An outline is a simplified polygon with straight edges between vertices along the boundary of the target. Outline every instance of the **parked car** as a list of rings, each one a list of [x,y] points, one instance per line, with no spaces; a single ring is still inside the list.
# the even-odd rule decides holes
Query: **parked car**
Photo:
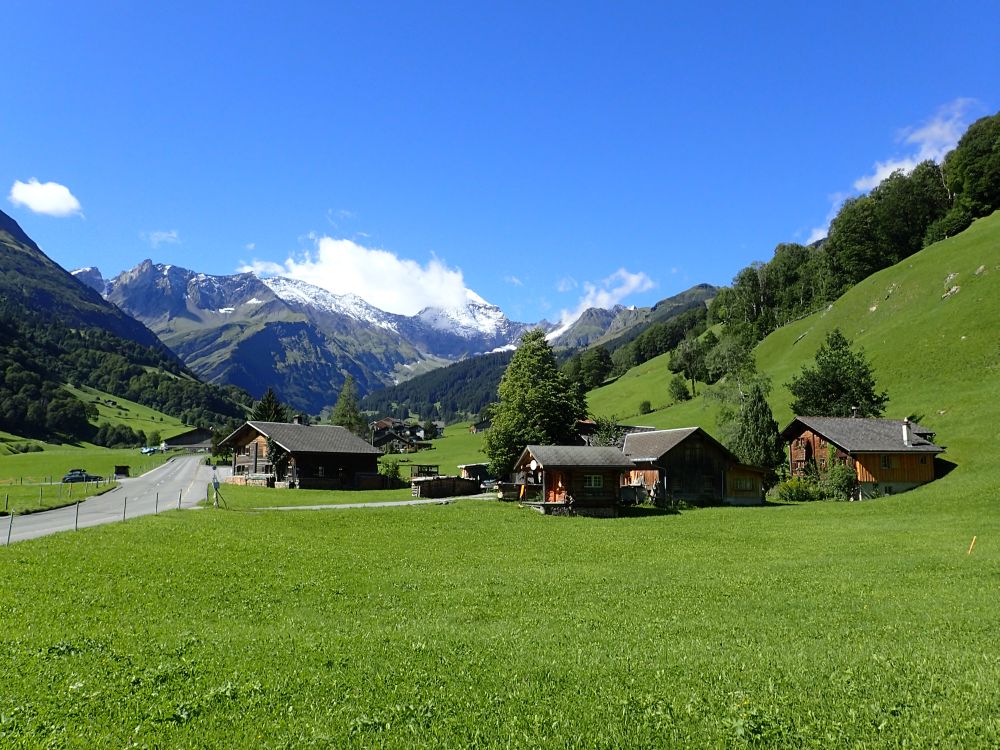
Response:
[[[101,480],[102,477],[88,473],[83,469],[72,469],[60,480],[64,483],[93,482]]]
[[[498,481],[494,479],[486,479],[481,482],[481,490],[489,492],[497,490],[498,486]]]

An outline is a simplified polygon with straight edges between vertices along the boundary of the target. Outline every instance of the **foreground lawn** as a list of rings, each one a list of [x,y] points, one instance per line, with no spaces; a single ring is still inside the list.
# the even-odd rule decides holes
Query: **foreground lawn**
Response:
[[[410,488],[373,491],[279,489],[222,484],[220,490],[228,508],[232,510],[243,510],[259,508],[346,504],[376,502],[387,502],[413,499]],[[212,503],[213,494],[209,487],[208,504]]]
[[[926,490],[873,502],[694,511],[682,514],[605,520],[552,518],[498,503],[319,513],[176,512],[0,548],[0,747],[123,747],[597,747],[996,747],[1000,742],[1000,654],[995,646],[1000,608],[1000,521],[993,497],[974,484],[947,481],[954,494]],[[965,554],[974,533],[979,538],[973,555]]]

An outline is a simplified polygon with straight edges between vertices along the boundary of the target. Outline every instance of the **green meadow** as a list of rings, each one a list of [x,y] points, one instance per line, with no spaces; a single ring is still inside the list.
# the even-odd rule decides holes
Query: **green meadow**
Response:
[[[946,496],[925,490],[874,502],[692,511],[675,516],[641,515],[610,520],[550,518],[500,502],[333,512],[250,513],[235,511],[176,512],[0,548],[0,634],[0,747],[324,747],[761,747],[765,746],[992,747],[1000,741],[1000,656],[994,645],[1000,606],[1000,521],[993,498],[964,485]]]
[[[999,215],[868,279],[831,307],[773,334],[758,347],[758,361],[776,385],[771,400],[780,423],[790,417],[782,384],[811,358],[826,331],[837,325],[865,350],[890,398],[889,416],[913,415],[936,431],[955,469],[938,481],[910,493],[863,502],[704,509],[664,516],[643,508],[616,519],[554,518],[492,500],[405,508],[271,513],[248,512],[261,490],[249,490],[226,510],[176,511],[0,548],[0,747],[263,747],[432,747],[621,748],[906,747],[985,748],[1000,746],[1000,517],[994,431],[1000,417]],[[450,468],[478,460],[479,438],[458,425],[431,451],[409,458]],[[591,403],[625,418],[637,396],[662,407],[667,401],[627,376],[592,395]],[[699,399],[642,416],[643,424],[714,427]]]

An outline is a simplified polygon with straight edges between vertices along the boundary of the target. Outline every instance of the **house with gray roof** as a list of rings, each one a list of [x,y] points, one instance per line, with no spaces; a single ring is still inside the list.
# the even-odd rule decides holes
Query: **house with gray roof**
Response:
[[[343,427],[330,425],[311,425],[256,421],[248,421],[221,442],[219,447],[233,450],[233,478],[240,483],[254,482],[273,485],[276,481],[287,482],[288,486],[309,489],[365,489],[381,487],[382,479],[378,473],[378,461],[381,451]],[[284,455],[276,464],[268,451],[269,441]]]
[[[802,477],[813,473],[823,475],[833,463],[847,464],[854,470],[860,489],[860,494],[869,494],[876,489],[890,493],[908,490],[935,479],[934,457],[945,450],[933,442],[935,435],[933,431],[907,419],[900,420],[846,417],[795,417],[782,432],[782,437],[789,446],[789,469],[792,476]]]
[[[681,500],[696,505],[728,504],[739,505],[761,504],[764,498],[763,484],[765,473],[762,469],[744,464],[721,443],[700,427],[681,428],[631,433],[625,436],[623,451],[634,465],[628,480],[633,486],[642,486],[655,497],[663,494],[671,505]]]
[[[622,477],[633,467],[631,462],[617,447],[528,445],[515,463],[514,472],[520,479],[519,498],[521,502],[549,514],[614,515],[621,496]]]

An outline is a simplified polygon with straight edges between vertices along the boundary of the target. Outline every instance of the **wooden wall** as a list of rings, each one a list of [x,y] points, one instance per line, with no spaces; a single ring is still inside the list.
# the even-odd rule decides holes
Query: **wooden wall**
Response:
[[[564,502],[568,495],[572,495],[575,504],[582,506],[612,504],[618,502],[622,472],[618,469],[594,468],[575,468],[549,469],[545,470],[545,502]],[[597,475],[602,477],[602,488],[589,488],[584,485],[586,475]]]
[[[894,454],[860,454],[855,457],[856,472],[859,482],[875,482],[880,484],[903,483],[924,483],[934,480],[934,461],[933,454],[903,453]],[[888,456],[889,468],[882,468],[882,460]]]

